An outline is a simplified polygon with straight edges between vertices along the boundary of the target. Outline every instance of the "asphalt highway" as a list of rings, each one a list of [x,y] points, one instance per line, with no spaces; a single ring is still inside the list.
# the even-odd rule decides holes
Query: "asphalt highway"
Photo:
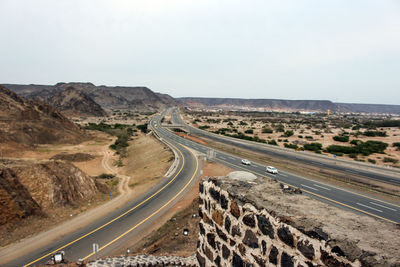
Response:
[[[400,186],[400,172],[397,170],[385,170],[392,173],[392,175],[385,175],[384,173],[380,173],[377,166],[377,171],[371,172],[362,168],[355,168],[351,167],[351,163],[346,163],[346,167],[335,163],[335,159],[328,158],[321,160],[317,157],[312,158],[308,157],[302,157],[293,153],[289,153],[284,150],[269,147],[263,144],[226,137],[212,133],[187,125],[181,118],[177,109],[175,107],[172,114],[172,120],[174,124],[182,125],[191,132],[201,137],[205,137],[218,142],[235,146],[246,149],[250,149],[253,151],[267,155],[276,158],[280,158],[296,162],[302,164],[316,166],[319,168],[329,169],[351,175],[356,175],[394,185]]]
[[[7,263],[1,266],[29,266],[46,263],[50,258],[51,254],[61,250],[65,252],[66,259],[70,261],[76,261],[79,259],[91,259],[108,255],[122,243],[129,239],[133,239],[143,230],[145,226],[151,224],[182,196],[190,187],[193,184],[199,169],[199,164],[197,159],[193,153],[181,145],[173,140],[169,140],[169,144],[173,146],[179,155],[180,159],[175,172],[170,178],[166,178],[143,196],[126,205],[120,209],[111,213],[106,217],[87,226],[73,233],[69,234],[42,248],[37,249],[11,262]],[[93,243],[99,244],[99,251],[95,255],[93,252]],[[154,121],[156,123],[160,116],[157,116]],[[168,141],[168,138],[164,137],[164,141]]]
[[[266,172],[267,162],[254,162],[250,165],[243,165],[240,157],[216,150],[216,155],[215,160],[220,163],[235,169],[249,171],[260,177],[265,177],[274,178],[283,183],[292,186],[300,188],[305,193],[312,197],[327,203],[359,213],[368,215],[394,223],[400,223],[400,205],[385,201],[333,186],[293,174],[292,173],[279,171],[279,174],[270,174]],[[205,154],[211,149],[206,146],[181,137],[176,135],[171,131],[157,125],[160,134],[163,138],[167,138]]]

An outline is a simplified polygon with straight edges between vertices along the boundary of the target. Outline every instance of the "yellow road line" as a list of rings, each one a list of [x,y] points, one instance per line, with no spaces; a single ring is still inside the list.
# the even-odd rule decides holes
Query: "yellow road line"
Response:
[[[169,184],[173,182],[183,169],[184,163],[185,162],[183,154],[178,150],[182,157],[182,165],[180,169],[174,177],[174,178],[169,181],[169,182],[156,192],[152,195],[138,204],[134,207],[110,221],[97,228],[86,234],[58,248],[31,262],[22,267],[26,267],[35,263],[40,260],[53,254],[71,245],[88,236],[94,233],[115,221],[122,217],[131,212],[151,199],[156,195],[166,188]],[[168,142],[170,145],[176,148],[175,146]]]
[[[198,170],[198,160],[191,150],[189,150],[193,155],[196,160],[196,168],[194,173],[191,178],[180,191],[167,202],[161,207],[150,215],[134,226],[122,234],[103,246],[99,248],[99,252],[100,251],[112,244],[129,233],[145,222],[163,209],[179,196],[189,185],[193,180]],[[90,253],[90,254],[83,258],[83,260],[85,260],[94,255],[94,252]]]
[[[362,210],[351,206],[346,204],[332,199],[303,189],[302,187],[301,190],[308,193],[330,201],[335,203],[352,209],[378,218],[395,224],[399,224],[398,223],[389,219],[384,218],[380,216]],[[221,161],[222,161],[230,165],[236,167],[234,168],[239,168],[245,170],[249,172],[253,172],[255,171],[250,171],[247,169],[240,166],[237,166],[230,163],[226,161],[219,159],[216,160]],[[263,177],[270,178],[272,177],[266,176],[257,172],[254,172]],[[294,186],[280,181],[280,183],[293,187],[296,187]]]

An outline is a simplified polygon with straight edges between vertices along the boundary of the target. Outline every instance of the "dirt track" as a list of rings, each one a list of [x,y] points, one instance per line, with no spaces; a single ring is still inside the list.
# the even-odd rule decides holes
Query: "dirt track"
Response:
[[[109,150],[109,144],[106,144],[103,148],[103,157],[101,161],[103,172],[115,174],[120,178],[119,188],[120,194],[116,197],[102,205],[98,206],[78,215],[74,218],[64,222],[51,229],[34,236],[23,239],[16,243],[7,246],[0,249],[0,265],[13,259],[21,255],[21,253],[25,254],[47,244],[92,222],[107,215],[111,211],[117,209],[129,201],[146,192],[152,183],[144,184],[134,190],[129,187],[129,176],[119,174],[120,170],[112,166],[111,162],[112,158],[113,152]],[[164,168],[168,169],[169,165]],[[154,137],[146,137],[150,139]]]

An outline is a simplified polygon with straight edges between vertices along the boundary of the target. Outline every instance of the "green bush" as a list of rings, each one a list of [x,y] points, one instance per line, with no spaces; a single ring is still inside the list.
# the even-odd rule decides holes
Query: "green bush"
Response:
[[[249,129],[244,131],[246,132],[244,133],[249,134],[253,134],[254,133],[253,129]]]
[[[199,129],[206,130],[204,129],[208,129],[211,127],[208,125],[202,125],[204,126],[199,126]]]
[[[273,130],[270,128],[263,128],[262,131],[262,133],[269,133],[267,134],[273,133]]]
[[[341,136],[335,136],[332,138],[336,141],[341,142],[348,142],[349,140],[349,136],[343,135],[339,135]]]
[[[376,160],[372,159],[368,159],[368,162],[375,164],[376,164]]]
[[[292,144],[284,143],[284,147],[293,149],[297,149],[299,147],[295,144]]]
[[[283,135],[284,137],[288,137],[293,136],[294,132],[292,130],[289,130],[285,131]]]
[[[108,174],[104,173],[102,174],[101,174],[96,178],[107,179],[111,179],[115,177],[116,176],[112,174]]]
[[[141,132],[146,133],[147,133],[148,129],[148,124],[146,123],[144,124],[138,125],[137,127]]]
[[[381,137],[385,137],[387,136],[386,131],[374,131],[368,130],[370,131],[365,131],[363,134],[363,135],[371,137],[379,136]]]
[[[385,149],[387,148],[388,144],[380,141],[371,141],[363,142],[359,140],[353,143],[357,145],[353,146],[349,146],[331,145],[326,148],[326,150],[330,153],[335,154],[339,153],[350,154],[362,154],[366,156],[367,156],[374,153],[384,153]]]
[[[303,146],[305,150],[314,151],[318,151],[322,149],[322,144],[320,143],[315,142],[315,143],[306,144]]]
[[[271,140],[269,140],[268,143],[270,145],[276,145],[277,146],[278,145],[276,141],[273,139]]]
[[[299,138],[303,138],[303,136],[302,135],[298,135]]]
[[[384,157],[383,162],[388,163],[388,162],[396,164],[398,161],[397,159],[392,158],[388,157]]]
[[[394,147],[400,148],[400,142],[395,142],[391,145]]]

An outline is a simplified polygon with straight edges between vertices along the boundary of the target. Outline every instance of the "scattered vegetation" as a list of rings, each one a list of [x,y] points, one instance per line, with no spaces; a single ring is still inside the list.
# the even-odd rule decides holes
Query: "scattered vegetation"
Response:
[[[341,142],[348,142],[349,140],[349,136],[345,135],[340,135],[339,136],[335,136],[332,138],[336,141]]]

